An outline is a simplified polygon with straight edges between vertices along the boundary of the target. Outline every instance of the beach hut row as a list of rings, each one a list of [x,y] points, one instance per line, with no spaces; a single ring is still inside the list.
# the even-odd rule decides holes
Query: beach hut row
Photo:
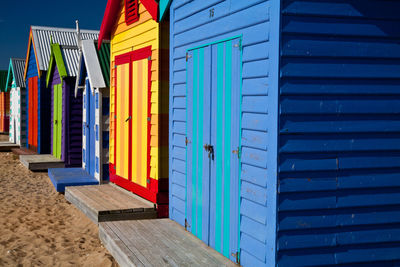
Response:
[[[66,168],[49,170],[49,176],[68,175],[72,185],[110,182],[156,204],[158,217],[169,217],[203,242],[234,262],[243,266],[300,266],[365,265],[386,266],[400,264],[400,40],[400,4],[394,1],[354,0],[349,1],[207,0],[108,0],[100,32],[75,29],[62,29],[32,26],[23,76],[19,66],[23,60],[11,59],[6,92],[11,92],[10,140],[40,153],[50,153],[65,163]]]

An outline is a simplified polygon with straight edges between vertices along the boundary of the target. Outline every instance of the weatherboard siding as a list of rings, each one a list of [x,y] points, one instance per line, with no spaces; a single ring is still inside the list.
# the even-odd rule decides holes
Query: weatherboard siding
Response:
[[[279,174],[277,260],[278,266],[299,266],[347,264],[368,264],[379,266],[400,264],[400,52],[400,22],[399,18],[400,4],[396,1],[351,0],[347,1],[283,1],[282,11],[281,42],[279,141]]]
[[[62,145],[66,151],[64,160],[66,167],[80,167],[82,163],[82,95],[82,91],[79,89],[76,99],[74,94],[75,82],[75,78],[68,77],[64,79],[63,88],[63,104],[63,124],[64,126],[62,139],[64,143]]]
[[[170,218],[185,226],[186,198],[186,147],[185,143],[186,131],[186,51],[195,47],[239,36],[242,36],[242,72],[241,143],[240,240],[240,260],[242,266],[273,266],[275,262],[275,235],[276,231],[275,220],[276,207],[277,109],[278,91],[271,88],[278,88],[278,70],[279,10],[280,0],[269,1],[253,0],[249,1],[219,0],[191,1],[183,0],[174,0],[170,9],[171,30],[170,35],[170,146]]]

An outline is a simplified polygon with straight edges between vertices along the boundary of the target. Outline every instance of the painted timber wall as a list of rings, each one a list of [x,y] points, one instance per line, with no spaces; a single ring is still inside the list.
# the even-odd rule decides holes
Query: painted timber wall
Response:
[[[25,64],[25,59],[10,58],[10,61],[7,80],[7,86],[6,91],[10,91],[10,118],[9,141],[13,143],[17,144],[21,146],[25,146],[26,130],[26,123],[25,118],[26,114],[25,99],[26,95],[25,84],[23,80],[23,75]]]
[[[26,92],[25,88],[17,87],[16,86],[14,81],[10,93],[10,129],[9,138],[10,142],[15,143],[19,145],[25,145],[26,133],[26,124],[25,119],[26,109],[25,102]]]
[[[109,88],[102,88],[101,91],[95,88],[94,95],[92,93],[92,89],[88,77],[85,80],[85,89],[83,92],[83,122],[82,157],[82,167],[91,175],[101,182],[109,180],[109,101]],[[95,130],[92,133],[89,128],[94,125]]]
[[[10,105],[10,92],[0,92],[0,132],[5,133],[9,133],[9,125]]]
[[[27,128],[26,143],[28,148],[30,146],[40,154],[50,153],[50,105],[41,103],[49,103],[50,99],[50,94],[45,85],[46,71],[42,71],[42,80],[39,76],[39,73],[37,67],[35,51],[34,50],[32,42],[30,45],[29,54],[27,62],[26,79],[26,122]],[[36,89],[34,93],[29,86],[29,81],[32,77],[35,82]],[[30,111],[29,106],[33,104],[32,101],[36,103],[34,113],[30,115]],[[29,130],[29,118],[36,120],[33,126]],[[29,102],[30,91],[33,95]],[[29,135],[33,136],[32,139],[29,143]]]
[[[83,92],[82,136],[82,168],[101,183],[105,181],[109,180],[109,128],[110,120],[109,116],[110,104],[110,42],[103,42],[99,50],[97,48],[97,42],[91,41],[83,41],[81,48],[80,68],[77,78],[76,90],[79,90],[79,86],[85,86]]]
[[[110,100],[110,180],[157,204],[158,216],[163,217],[168,217],[168,99],[168,43],[169,21],[160,24],[155,21],[150,13],[139,0],[139,20],[127,26],[125,19],[125,8],[124,1],[120,1],[120,8],[111,36],[111,67]],[[136,115],[138,110],[148,112],[147,118],[138,123],[136,117],[133,123],[137,129],[133,129],[131,140],[133,140],[135,148],[130,158],[128,150],[123,148],[128,142],[129,129],[122,130],[125,122],[130,120],[126,111],[130,103]],[[125,90],[117,90],[116,86],[130,86],[129,76],[138,75],[138,71],[131,75],[127,73],[134,64],[133,69],[143,69],[143,78],[137,79],[133,78],[131,83],[136,89],[132,89],[133,94],[142,95],[141,90],[137,89],[140,85],[147,90],[148,96],[139,96],[146,101],[129,100],[128,94],[123,98],[119,98],[118,94],[123,94]],[[134,59],[142,50],[149,55],[140,60]],[[117,59],[126,55],[130,63],[120,64]],[[148,84],[136,85],[140,81],[149,79]],[[116,103],[115,99],[124,99],[124,103]],[[166,28],[162,32],[167,34],[161,34],[160,28]],[[116,132],[116,124],[120,130]],[[142,176],[137,174],[143,170]],[[118,81],[116,75],[121,75]],[[138,151],[143,151],[140,156]],[[150,62],[144,62],[144,58]],[[130,176],[135,178],[126,179]]]
[[[51,82],[49,88],[52,88],[51,97],[51,121],[53,122],[54,118],[54,87],[60,84],[62,89],[61,96],[61,122],[57,121],[61,124],[61,158],[65,163],[65,167],[77,167],[81,166],[82,158],[82,92],[79,91],[76,98],[74,94],[75,84],[75,78],[73,77],[60,78],[59,72],[57,66],[54,66],[50,80]],[[54,156],[54,123],[51,123],[51,152]]]
[[[282,27],[280,100],[279,155],[278,247],[277,262],[279,266],[330,266],[335,264],[350,266],[396,266],[400,264],[400,68],[400,22],[399,18],[400,4],[396,1],[283,1],[282,12]]]
[[[171,3],[170,14],[171,27],[170,36],[170,143],[170,218],[187,227],[192,224],[187,213],[188,205],[187,190],[187,177],[190,167],[187,163],[187,151],[191,141],[186,139],[189,126],[193,124],[186,115],[188,102],[187,91],[190,85],[186,81],[188,74],[188,66],[193,58],[192,49],[198,47],[205,47],[230,38],[237,38],[223,46],[217,45],[223,49],[240,49],[241,60],[240,69],[241,74],[235,73],[240,79],[234,86],[239,84],[241,88],[241,98],[238,94],[232,97],[240,97],[241,107],[237,105],[231,108],[240,110],[239,116],[231,122],[241,120],[239,133],[241,145],[239,149],[240,159],[240,173],[239,195],[234,197],[240,201],[240,214],[232,223],[239,221],[239,229],[230,229],[230,231],[239,231],[239,239],[236,250],[229,251],[223,250],[223,254],[235,262],[235,252],[239,251],[240,264],[244,266],[271,266],[275,264],[276,203],[277,129],[278,70],[279,10],[280,0],[269,1],[251,0],[247,1],[225,0],[206,0],[202,1],[176,0]],[[229,225],[224,224],[224,236]],[[211,246],[216,245],[210,242]]]

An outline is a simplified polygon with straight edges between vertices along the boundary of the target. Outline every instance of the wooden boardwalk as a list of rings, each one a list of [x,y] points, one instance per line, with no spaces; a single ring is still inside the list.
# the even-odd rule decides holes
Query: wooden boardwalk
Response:
[[[99,224],[99,236],[104,245],[114,257],[121,267],[128,266],[205,266],[209,267],[214,266],[238,266],[205,244],[200,240],[187,231],[181,226],[175,222],[169,219],[157,219],[155,220],[127,221],[115,222],[104,222]]]
[[[15,148],[19,148],[19,145],[6,141],[2,141],[4,142],[0,142],[0,152],[7,152],[11,151],[11,149]]]
[[[36,154],[34,155],[20,155],[20,160],[22,164],[30,170],[35,171],[45,171],[49,169],[50,168],[64,168],[64,162],[61,160],[57,159],[51,155],[47,154]]]
[[[153,204],[136,196],[131,193],[110,184],[106,184],[104,185],[76,186],[70,187],[66,187],[65,192],[65,196],[66,200],[73,204],[95,223],[110,221],[126,220],[149,219],[157,218],[156,210]]]

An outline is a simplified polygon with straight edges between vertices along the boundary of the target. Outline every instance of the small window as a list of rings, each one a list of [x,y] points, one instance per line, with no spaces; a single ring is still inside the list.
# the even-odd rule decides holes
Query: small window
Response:
[[[125,0],[125,20],[127,25],[129,25],[137,21],[138,21],[139,17],[138,10],[138,0]]]

